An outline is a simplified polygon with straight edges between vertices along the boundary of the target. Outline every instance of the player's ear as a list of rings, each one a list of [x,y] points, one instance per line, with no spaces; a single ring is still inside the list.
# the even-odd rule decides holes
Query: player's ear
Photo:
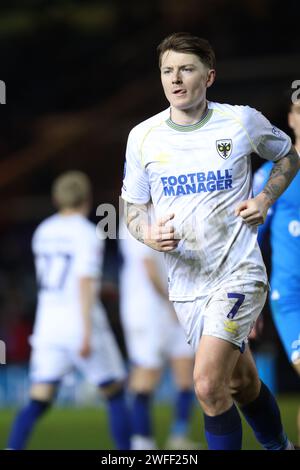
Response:
[[[216,75],[216,71],[213,69],[209,69],[207,75],[206,83],[206,87],[208,88],[214,83]]]

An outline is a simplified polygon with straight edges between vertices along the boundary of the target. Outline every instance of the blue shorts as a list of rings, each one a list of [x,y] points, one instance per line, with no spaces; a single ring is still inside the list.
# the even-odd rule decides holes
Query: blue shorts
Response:
[[[300,299],[297,298],[297,303],[295,298],[285,297],[287,298],[281,298],[277,300],[271,300],[270,304],[274,323],[287,355],[289,360],[293,364],[300,362]]]

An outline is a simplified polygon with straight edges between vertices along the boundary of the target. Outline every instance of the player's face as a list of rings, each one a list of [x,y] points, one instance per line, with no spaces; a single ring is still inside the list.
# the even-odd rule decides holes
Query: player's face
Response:
[[[290,112],[288,117],[289,119],[289,125],[293,130],[297,138],[300,138],[300,101],[298,101],[294,104],[293,104]]]
[[[169,50],[163,54],[161,62],[161,79],[163,88],[167,99],[173,108],[184,111],[198,107],[206,98],[206,88],[210,86],[214,80],[215,74],[214,70],[209,70],[207,66],[203,64],[197,56],[193,54],[182,53]]]

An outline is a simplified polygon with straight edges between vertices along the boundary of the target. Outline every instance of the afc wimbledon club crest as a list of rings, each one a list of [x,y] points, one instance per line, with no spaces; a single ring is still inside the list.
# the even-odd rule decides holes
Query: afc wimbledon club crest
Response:
[[[216,141],[216,147],[219,155],[224,159],[228,159],[230,156],[232,152],[232,140],[230,139],[222,139]]]

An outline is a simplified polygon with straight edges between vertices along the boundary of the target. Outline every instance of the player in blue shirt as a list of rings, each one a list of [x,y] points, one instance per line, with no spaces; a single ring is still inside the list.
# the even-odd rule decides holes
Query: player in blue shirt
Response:
[[[270,303],[273,320],[289,360],[300,376],[300,272],[299,268],[300,256],[300,172],[296,176],[288,188],[273,205],[268,214],[265,223],[260,227],[258,239],[261,244],[266,235],[269,234],[272,252],[271,259],[271,290]],[[300,102],[292,103],[288,118],[289,126],[293,129],[295,136],[295,147],[300,156]],[[256,173],[254,177],[254,193],[259,193],[268,179],[273,166],[272,162],[266,162]],[[300,445],[300,408],[298,414],[298,437]]]

